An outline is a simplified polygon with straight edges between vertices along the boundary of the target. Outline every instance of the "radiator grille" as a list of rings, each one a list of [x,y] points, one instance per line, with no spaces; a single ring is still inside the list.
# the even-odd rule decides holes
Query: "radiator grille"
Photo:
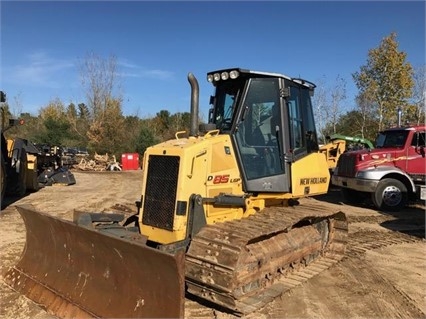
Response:
[[[175,212],[175,207],[180,158],[177,156],[170,156],[150,155],[149,157],[146,187],[144,199],[143,216],[142,220],[143,224],[167,230],[172,230]]]
[[[356,158],[353,154],[343,154],[339,157],[337,165],[338,169],[338,175],[341,176],[353,177],[355,176],[355,172]]]

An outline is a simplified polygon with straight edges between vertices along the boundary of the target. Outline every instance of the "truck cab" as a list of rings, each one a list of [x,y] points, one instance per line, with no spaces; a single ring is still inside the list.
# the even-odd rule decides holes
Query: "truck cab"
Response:
[[[361,194],[370,195],[373,203],[378,209],[394,211],[405,207],[410,199],[426,199],[425,172],[426,168],[425,149],[425,125],[391,128],[379,133],[373,150],[364,150],[342,154],[332,177],[332,184],[341,187],[344,198],[348,202],[358,201]]]

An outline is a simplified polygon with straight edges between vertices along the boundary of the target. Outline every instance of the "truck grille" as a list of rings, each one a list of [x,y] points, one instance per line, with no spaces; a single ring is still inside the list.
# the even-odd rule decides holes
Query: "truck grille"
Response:
[[[145,196],[144,197],[143,217],[142,220],[143,224],[167,230],[173,230],[173,226],[175,211],[175,207],[179,169],[180,158],[177,156],[170,156],[150,155],[149,157]]]
[[[353,177],[355,176],[355,172],[356,158],[354,155],[350,154],[343,154],[339,157],[337,165],[338,169],[338,175],[341,176]]]

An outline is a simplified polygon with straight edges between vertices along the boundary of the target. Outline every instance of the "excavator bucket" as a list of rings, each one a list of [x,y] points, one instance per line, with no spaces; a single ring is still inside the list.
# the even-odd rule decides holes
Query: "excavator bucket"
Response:
[[[34,210],[29,206],[18,206],[17,208],[25,223],[26,229],[26,244],[21,258],[17,265],[9,269],[4,276],[6,283],[14,289],[46,308],[49,313],[62,318],[184,318],[185,289],[184,272],[184,253],[171,255],[149,247],[142,241],[137,239],[140,235],[136,233],[134,239],[122,238],[77,225],[69,221],[56,218]]]
[[[53,184],[64,185],[69,186],[67,185],[72,185],[76,184],[76,181],[74,176],[68,168],[62,167],[56,170],[52,168],[48,168],[43,171],[38,177],[38,181],[43,184],[49,186]]]

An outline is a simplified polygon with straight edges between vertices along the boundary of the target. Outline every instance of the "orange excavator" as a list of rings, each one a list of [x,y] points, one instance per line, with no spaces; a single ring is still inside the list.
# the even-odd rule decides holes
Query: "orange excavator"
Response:
[[[43,306],[58,317],[183,318],[185,296],[202,300],[211,306],[239,315],[251,313],[264,306],[289,288],[289,282],[311,277],[342,259],[347,241],[348,224],[344,212],[330,212],[299,202],[299,198],[326,193],[331,178],[325,156],[319,150],[311,102],[315,85],[309,81],[280,74],[234,68],[208,72],[207,79],[216,89],[211,97],[208,123],[198,124],[199,94],[198,81],[192,73],[187,76],[191,87],[191,123],[189,132],[177,132],[175,138],[150,147],[146,150],[143,160],[143,185],[137,201],[138,214],[125,219],[122,214],[85,212],[75,212],[73,222],[50,216],[48,212],[37,212],[29,206],[17,206],[18,210],[25,222],[27,233],[26,246],[21,260],[5,274],[5,281],[12,287]]]

